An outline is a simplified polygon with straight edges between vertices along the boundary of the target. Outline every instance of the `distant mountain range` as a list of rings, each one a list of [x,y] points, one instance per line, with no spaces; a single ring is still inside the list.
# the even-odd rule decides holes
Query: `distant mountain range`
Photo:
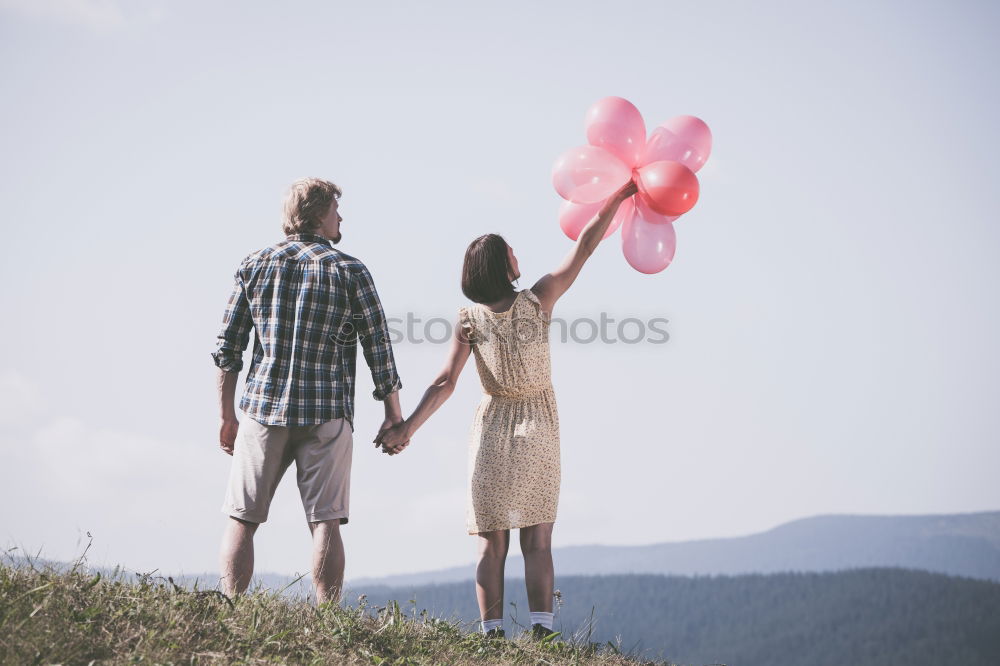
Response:
[[[591,545],[553,548],[553,556],[557,580],[563,576],[621,574],[706,575],[756,573],[833,571],[864,567],[900,567],[996,581],[1000,581],[1000,511],[958,514],[899,516],[824,515],[792,521],[761,533],[740,537],[707,539],[636,546],[613,546]],[[426,572],[349,580],[346,585],[353,588],[376,585],[397,587],[461,581],[474,578],[475,564]],[[510,556],[506,568],[507,578],[523,577],[523,561],[520,556]]]

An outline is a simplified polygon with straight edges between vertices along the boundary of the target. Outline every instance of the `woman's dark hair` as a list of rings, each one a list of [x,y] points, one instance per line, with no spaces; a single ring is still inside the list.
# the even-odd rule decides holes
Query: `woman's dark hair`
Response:
[[[510,278],[511,268],[508,256],[508,244],[499,234],[486,234],[475,239],[467,248],[464,259],[461,284],[462,290],[466,297],[477,303],[491,303],[499,301],[514,292]]]

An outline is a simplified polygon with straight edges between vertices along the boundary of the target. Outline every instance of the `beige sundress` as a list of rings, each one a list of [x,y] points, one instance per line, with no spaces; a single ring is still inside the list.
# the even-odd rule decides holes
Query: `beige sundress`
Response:
[[[538,298],[530,289],[518,291],[511,308],[498,314],[479,304],[459,309],[459,319],[470,340],[484,394],[477,408],[471,431],[468,469],[467,528],[469,534],[524,527],[555,521],[561,480],[559,427],[556,401],[552,387],[549,347],[549,319],[542,314]]]

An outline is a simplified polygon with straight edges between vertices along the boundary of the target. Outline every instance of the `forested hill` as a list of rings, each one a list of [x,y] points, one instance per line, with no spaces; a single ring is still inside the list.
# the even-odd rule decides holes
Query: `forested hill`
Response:
[[[556,576],[562,602],[555,628],[585,633],[593,611],[592,641],[607,641],[621,635],[624,648],[681,664],[728,664],[742,666],[884,666],[888,664],[986,666],[1000,665],[1000,583],[894,568],[868,568],[829,573],[791,573],[759,575],[685,577],[653,575]],[[469,622],[470,630],[479,616],[472,582],[392,588],[368,586],[350,589],[345,600],[366,592],[370,604],[392,599],[439,615],[459,617]],[[507,628],[513,627],[510,615],[515,612],[519,622],[527,625],[527,604],[522,580],[507,580]]]

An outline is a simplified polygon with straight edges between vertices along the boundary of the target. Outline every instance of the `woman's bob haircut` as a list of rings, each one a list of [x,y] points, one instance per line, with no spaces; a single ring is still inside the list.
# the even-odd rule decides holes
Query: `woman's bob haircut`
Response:
[[[508,255],[508,244],[500,235],[491,233],[476,238],[467,248],[464,259],[461,284],[462,290],[466,297],[477,303],[493,303],[501,300],[514,292],[510,277],[511,267]]]

